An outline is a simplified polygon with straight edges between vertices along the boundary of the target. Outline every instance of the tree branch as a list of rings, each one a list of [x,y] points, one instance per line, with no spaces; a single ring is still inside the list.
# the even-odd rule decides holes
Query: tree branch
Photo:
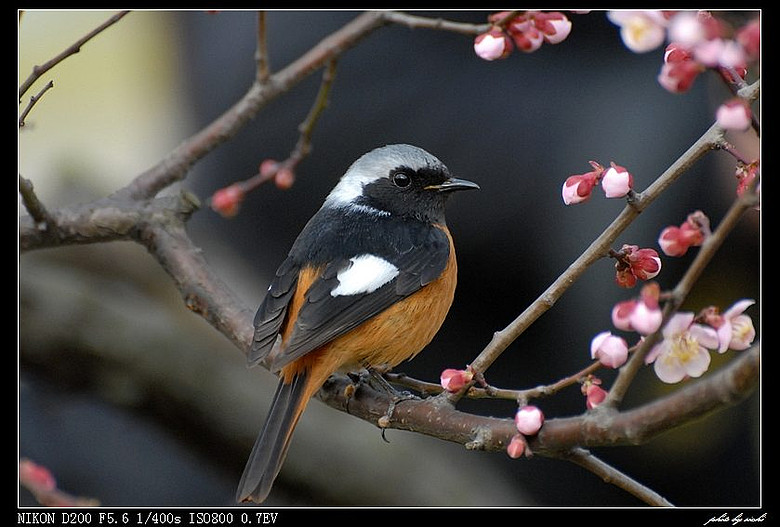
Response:
[[[136,199],[152,197],[162,189],[185,177],[191,166],[216,147],[232,137],[269,102],[290,89],[309,75],[353,46],[370,33],[385,23],[381,13],[375,12],[366,12],[325,38],[286,68],[270,76],[266,83],[255,82],[241,99],[222,115],[195,135],[184,142],[153,167],[137,177],[127,188],[129,195]]]
[[[715,410],[730,406],[746,398],[756,388],[759,379],[760,343],[740,353],[737,358],[717,371],[689,383],[667,396],[631,410],[619,412],[615,410],[599,407],[581,416],[548,419],[537,436],[528,438],[529,446],[534,454],[558,457],[576,447],[592,447],[642,444],[682,424],[693,421]],[[513,419],[480,416],[459,411],[445,397],[435,396],[426,398],[394,401],[392,395],[378,391],[363,383],[355,390],[351,380],[347,376],[333,375],[320,391],[318,397],[330,406],[377,425],[382,418],[383,427],[410,431],[461,444],[470,449],[502,451],[517,432]]]
[[[79,52],[86,43],[104,30],[117,22],[130,12],[128,11],[123,11],[114,15],[105,22],[71,45],[58,55],[42,65],[34,67],[32,72],[19,88],[19,101],[37,79],[68,57]]]

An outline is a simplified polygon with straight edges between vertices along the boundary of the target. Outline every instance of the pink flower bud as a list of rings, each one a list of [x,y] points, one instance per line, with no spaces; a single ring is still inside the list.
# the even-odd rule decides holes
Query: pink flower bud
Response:
[[[668,39],[687,47],[693,46],[707,39],[707,29],[696,12],[692,11],[683,11],[672,18],[668,32]]]
[[[595,336],[591,343],[591,357],[598,360],[603,365],[610,368],[618,368],[626,362],[628,355],[628,347],[626,341],[620,337],[613,335],[610,331],[605,331]]]
[[[586,408],[591,409],[600,405],[606,398],[608,394],[605,390],[600,387],[601,380],[593,375],[589,375],[582,384],[581,391],[586,397]]]
[[[56,480],[49,470],[45,467],[39,465],[28,459],[21,459],[19,462],[19,479],[41,491],[50,491],[56,489]]]
[[[652,307],[644,302],[639,301],[629,317],[631,327],[641,335],[649,335],[657,331],[661,325],[663,318],[661,309],[657,307]]]
[[[633,188],[633,176],[623,167],[612,163],[611,167],[604,172],[601,180],[601,184],[607,198],[623,197]]]
[[[653,333],[659,329],[662,323],[663,315],[659,305],[660,287],[657,283],[651,282],[642,287],[640,293],[640,297],[629,316],[629,323],[632,329],[645,336]]]
[[[520,50],[526,53],[530,53],[539,49],[544,41],[544,35],[537,29],[533,26],[531,26],[524,31],[511,31],[510,33],[516,47]]]
[[[266,159],[262,161],[259,167],[259,172],[261,176],[264,180],[270,178],[275,175],[278,170],[280,166],[279,162],[273,159]]]
[[[692,60],[683,60],[679,62],[667,62],[663,64],[657,80],[666,90],[672,93],[683,93],[689,90],[696,78],[704,69],[701,65]]]
[[[648,280],[653,278],[658,275],[661,269],[661,261],[657,252],[653,249],[640,249],[631,255],[631,270],[636,277],[642,280]]]
[[[559,12],[548,12],[544,13],[538,13],[534,15],[534,24],[542,34],[545,41],[551,44],[556,44],[561,42],[567,38],[571,31],[572,24],[565,15]]]
[[[742,47],[745,53],[745,59],[752,62],[758,60],[760,53],[760,23],[759,19],[755,19],[737,31],[736,39]]]
[[[716,113],[716,121],[718,125],[727,130],[743,131],[748,129],[751,125],[752,113],[747,103],[740,98],[734,98],[719,106]]]
[[[445,369],[441,374],[440,379],[440,383],[444,390],[453,393],[457,392],[469,383],[473,378],[473,373],[470,369],[464,370],[459,370],[449,368],[451,369]]]
[[[512,40],[499,29],[493,28],[487,32],[479,35],[475,38],[474,45],[475,52],[480,58],[490,61],[498,59],[502,59],[509,55],[512,49]]]
[[[664,63],[677,63],[692,60],[692,55],[689,49],[685,46],[677,42],[672,42],[665,48],[664,59]]]
[[[516,459],[522,456],[525,450],[526,446],[526,442],[524,437],[520,434],[516,434],[510,441],[507,447],[507,453],[512,459]]]
[[[652,249],[640,249],[635,245],[624,244],[620,251],[611,253],[616,260],[616,282],[623,287],[632,287],[636,284],[636,279],[648,280],[657,276],[661,269],[661,261],[656,251]]]
[[[696,211],[688,216],[684,222],[679,227],[673,226],[666,227],[661,233],[658,241],[659,245],[664,253],[669,256],[676,257],[684,255],[690,246],[700,246],[703,242],[706,236],[710,235],[709,220],[703,212]]]
[[[225,217],[232,217],[236,215],[245,196],[245,192],[240,184],[236,183],[225,188],[220,189],[214,193],[211,199],[211,208],[220,214]]]
[[[287,190],[292,186],[295,180],[295,173],[290,169],[285,167],[278,170],[274,178],[275,183],[278,189]]]
[[[588,200],[592,193],[593,188],[599,181],[604,171],[603,167],[594,161],[589,161],[594,170],[584,174],[574,175],[570,176],[564,183],[562,190],[563,201],[567,205],[579,203]]]
[[[613,324],[616,328],[625,331],[633,330],[630,323],[630,316],[638,302],[635,300],[628,300],[620,302],[614,306],[611,313],[611,317]]]
[[[517,428],[520,433],[527,436],[537,434],[544,422],[544,416],[542,412],[537,406],[527,405],[517,410],[515,417],[515,423]]]
[[[687,251],[689,247],[689,244],[685,243],[683,236],[681,235],[680,228],[675,226],[667,226],[661,233],[658,240],[659,245],[666,256],[675,257],[683,256]]]

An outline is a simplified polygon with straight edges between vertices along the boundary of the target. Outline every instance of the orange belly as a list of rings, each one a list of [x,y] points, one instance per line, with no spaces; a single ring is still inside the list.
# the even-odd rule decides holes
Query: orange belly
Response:
[[[289,382],[296,374],[305,370],[311,371],[315,363],[319,372],[352,371],[369,366],[378,368],[392,367],[418,354],[433,338],[443,323],[452,303],[457,280],[457,266],[453,242],[448,230],[444,228],[451,244],[448,262],[441,276],[418,291],[371,318],[356,328],[298,359],[281,369],[285,382]],[[301,273],[296,294],[289,307],[288,316],[291,320],[295,319],[304,299],[304,293],[319,273],[313,269]],[[291,323],[282,331],[282,337],[285,342],[292,331]]]

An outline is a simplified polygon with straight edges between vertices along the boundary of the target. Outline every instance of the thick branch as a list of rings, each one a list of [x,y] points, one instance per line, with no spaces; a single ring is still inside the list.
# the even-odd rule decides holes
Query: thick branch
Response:
[[[760,348],[757,344],[727,365],[707,376],[691,382],[665,397],[628,411],[592,411],[582,416],[547,420],[537,436],[529,439],[529,445],[535,454],[559,457],[572,448],[641,444],[684,423],[690,422],[716,410],[735,404],[748,396],[758,384],[759,376]],[[399,401],[393,405],[392,396],[379,392],[364,384],[353,392],[351,382],[347,377],[333,376],[319,393],[319,398],[328,405],[375,424],[381,419],[384,427],[411,431],[458,443],[470,449],[502,451],[517,432],[513,419],[479,416],[459,411],[445,398],[440,396]],[[392,416],[388,419],[387,414],[392,407]]]

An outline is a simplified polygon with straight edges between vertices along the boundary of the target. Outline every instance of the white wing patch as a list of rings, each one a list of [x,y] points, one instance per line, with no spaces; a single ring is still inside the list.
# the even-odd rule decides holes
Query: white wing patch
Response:
[[[370,293],[374,291],[395,278],[399,273],[399,269],[391,263],[379,257],[369,254],[365,254],[351,258],[352,265],[337,274],[339,285],[329,293],[334,297]]]

